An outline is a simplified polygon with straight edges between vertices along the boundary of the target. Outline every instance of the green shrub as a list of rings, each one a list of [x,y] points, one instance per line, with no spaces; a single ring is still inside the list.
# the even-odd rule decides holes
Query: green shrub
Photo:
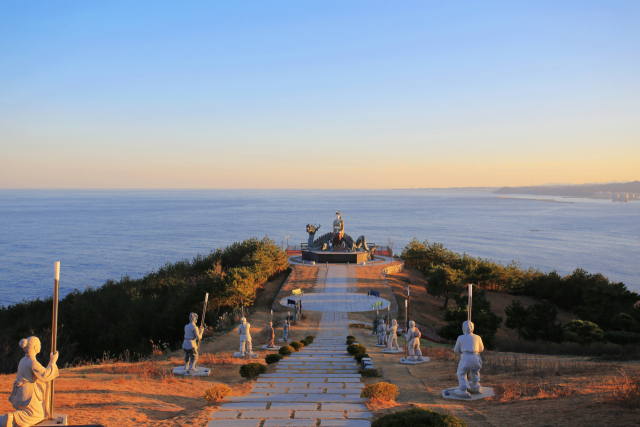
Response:
[[[205,399],[208,403],[212,403],[220,401],[231,394],[232,392],[231,388],[224,384],[217,384],[209,389],[205,391]]]
[[[301,343],[305,346],[309,345],[311,343],[307,340],[305,339],[301,339],[303,340],[300,340],[300,344]]]
[[[279,354],[283,356],[287,356],[294,352],[296,350],[291,346],[287,345],[282,347],[279,349]]]
[[[351,335],[349,335],[348,337],[347,335],[347,340],[354,340],[355,342],[355,337]]]
[[[347,347],[347,352],[352,355],[354,355],[360,353],[364,353],[366,352],[366,348],[362,345],[358,344],[352,344]]]
[[[315,336],[311,335],[310,335],[305,338],[305,339],[309,341],[313,342],[313,341],[315,338]]]
[[[631,332],[617,331],[609,331],[604,333],[603,338],[607,341],[612,343],[621,345],[628,344],[640,343],[640,334]]]
[[[283,358],[283,355],[273,353],[275,354],[270,354],[265,357],[265,360],[267,364],[271,364],[276,363]]]
[[[395,412],[384,416],[374,421],[371,426],[374,427],[466,427],[467,425],[464,421],[450,414],[444,414],[426,409],[420,408],[413,408],[408,410]]]
[[[375,377],[381,377],[381,373],[376,369],[359,369],[358,371],[361,375],[363,377],[370,377],[368,378]]]
[[[362,358],[369,357],[371,357],[366,353],[359,353],[354,356],[354,357],[358,363],[361,363],[362,359]]]
[[[574,319],[564,326],[563,336],[566,341],[577,342],[581,344],[588,344],[592,342],[598,342],[603,340],[603,331],[593,322]]]
[[[247,378],[254,377],[258,375],[266,372],[266,366],[260,363],[246,363],[248,364],[243,364],[240,368],[239,372],[242,377]]]
[[[346,344],[349,345],[353,344],[356,341],[352,339],[347,339]]]
[[[385,382],[381,382],[379,383],[367,385],[361,392],[361,397],[366,398],[382,401],[395,401],[395,399],[399,393],[398,387],[396,385]]]
[[[295,351],[297,351],[304,347],[304,346],[305,345],[298,341],[294,341],[289,345],[294,348]]]

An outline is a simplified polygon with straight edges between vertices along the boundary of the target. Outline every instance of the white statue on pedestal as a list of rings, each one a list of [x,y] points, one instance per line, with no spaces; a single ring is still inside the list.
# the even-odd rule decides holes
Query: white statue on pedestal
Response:
[[[267,348],[273,348],[275,345],[274,341],[275,337],[275,332],[273,327],[272,322],[269,322],[267,329],[267,340],[268,338]]]
[[[49,363],[45,369],[36,359],[36,355],[41,351],[41,344],[38,338],[33,336],[20,341],[20,346],[26,354],[19,363],[16,380],[13,385],[13,389],[8,400],[13,406],[15,410],[0,417],[0,427],[29,427],[37,424],[49,417],[50,382],[60,375],[57,366],[58,352],[51,354]]]
[[[420,340],[421,334],[419,330],[415,326],[415,322],[410,320],[409,324],[409,328],[405,336],[407,340],[408,344],[407,343],[409,354],[410,356],[408,360],[416,361],[423,361],[422,354],[420,348]]]
[[[378,345],[385,345],[386,343],[386,326],[383,319],[381,319],[379,324],[378,327],[378,334],[379,338]]]
[[[390,350],[394,349],[396,350],[400,350],[397,340],[397,320],[393,319],[392,321],[392,325],[387,328],[389,332],[387,341],[388,343],[388,349]]]
[[[283,341],[288,341],[288,334],[290,325],[289,322],[288,318],[286,318],[283,323]]]
[[[459,382],[459,388],[454,390],[454,394],[459,397],[470,398],[470,393],[479,394],[483,392],[479,382],[480,378],[479,374],[482,364],[482,360],[479,354],[484,350],[484,345],[480,336],[473,334],[474,326],[471,321],[465,321],[462,327],[464,334],[458,337],[454,350],[455,354],[459,355],[461,358],[458,366],[457,375]]]
[[[185,326],[185,332],[183,346],[185,353],[185,373],[194,373],[198,372],[197,366],[198,356],[198,340],[201,340],[204,330],[204,325],[200,329],[196,326],[198,315],[195,313],[190,313],[189,317],[190,323]]]
[[[238,328],[238,334],[240,334],[240,352],[243,358],[247,354],[252,354],[252,347],[250,331],[250,325],[251,324],[247,323],[245,316],[241,318],[241,323]]]

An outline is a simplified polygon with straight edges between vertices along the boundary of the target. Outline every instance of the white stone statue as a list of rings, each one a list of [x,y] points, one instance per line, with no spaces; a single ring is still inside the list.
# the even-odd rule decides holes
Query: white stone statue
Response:
[[[386,343],[386,326],[383,319],[381,319],[379,324],[378,327],[378,334],[379,338],[378,345],[385,345]]]
[[[423,361],[422,354],[420,348],[420,341],[421,333],[415,325],[415,321],[409,321],[409,328],[405,336],[407,340],[408,344],[407,343],[409,354],[410,356],[408,360],[416,361]]]
[[[400,350],[397,340],[397,321],[398,320],[394,319],[392,321],[392,325],[387,327],[388,335],[388,340],[387,338],[388,345],[388,349],[390,350],[394,349],[396,350]]]
[[[250,324],[247,322],[245,317],[241,317],[241,323],[238,328],[238,334],[240,334],[240,352],[243,357],[247,354],[252,354],[252,345],[250,331]]]
[[[288,334],[290,326],[290,324],[288,318],[285,318],[285,319],[283,323],[283,341],[285,341],[285,343],[288,339]]]
[[[462,327],[464,334],[458,337],[456,344],[454,348],[454,353],[461,357],[458,367],[457,374],[459,382],[459,388],[454,390],[454,394],[459,397],[470,398],[470,393],[479,394],[483,392],[479,382],[480,378],[479,374],[482,364],[482,360],[479,354],[484,350],[484,345],[480,336],[473,334],[474,327],[473,323],[469,321],[465,321]]]
[[[8,400],[13,406],[15,410],[0,417],[0,427],[29,427],[37,424],[49,417],[50,382],[60,375],[56,363],[58,356],[58,351],[50,355],[50,361],[45,369],[36,359],[36,355],[41,351],[41,344],[38,338],[33,336],[26,339],[22,339],[19,344],[26,354],[19,363],[16,379],[13,385],[13,389]]]
[[[185,373],[194,373],[198,372],[197,363],[199,355],[198,352],[198,340],[201,340],[204,330],[204,325],[200,328],[196,326],[198,315],[195,313],[190,313],[189,317],[190,323],[185,326],[185,331],[183,344],[183,348],[185,352]]]

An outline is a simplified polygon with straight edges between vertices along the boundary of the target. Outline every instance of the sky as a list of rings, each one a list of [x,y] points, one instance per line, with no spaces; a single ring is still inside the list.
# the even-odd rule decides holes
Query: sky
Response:
[[[0,188],[412,188],[472,186],[507,186],[640,180],[640,1],[494,1],[366,1],[195,2],[135,1],[88,2],[44,1],[0,2]]]

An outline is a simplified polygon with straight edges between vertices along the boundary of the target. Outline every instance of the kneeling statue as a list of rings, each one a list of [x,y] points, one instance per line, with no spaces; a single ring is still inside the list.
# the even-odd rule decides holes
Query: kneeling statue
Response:
[[[190,313],[189,317],[190,323],[185,326],[185,332],[183,346],[185,353],[185,373],[198,373],[197,365],[198,357],[198,340],[201,340],[204,330],[204,324],[200,329],[196,326],[198,315],[195,313]]]
[[[49,412],[50,388],[51,381],[60,375],[56,364],[58,352],[50,354],[50,362],[45,369],[36,359],[36,355],[42,350],[40,340],[33,336],[26,339],[22,339],[19,344],[26,354],[19,363],[16,380],[13,385],[13,389],[8,400],[13,406],[15,410],[0,417],[0,427],[28,427],[38,424],[50,416]]]
[[[238,328],[238,334],[240,334],[240,351],[242,358],[247,354],[252,355],[252,345],[250,331],[250,324],[247,322],[245,317],[241,317],[241,323]]]
[[[482,360],[479,354],[484,350],[483,342],[480,336],[473,334],[474,324],[470,321],[465,321],[462,328],[464,334],[458,337],[454,349],[454,353],[461,357],[458,367],[457,374],[459,381],[459,388],[453,392],[457,397],[470,398],[470,393],[479,394],[483,392],[479,382],[480,380],[479,371],[482,365]]]

